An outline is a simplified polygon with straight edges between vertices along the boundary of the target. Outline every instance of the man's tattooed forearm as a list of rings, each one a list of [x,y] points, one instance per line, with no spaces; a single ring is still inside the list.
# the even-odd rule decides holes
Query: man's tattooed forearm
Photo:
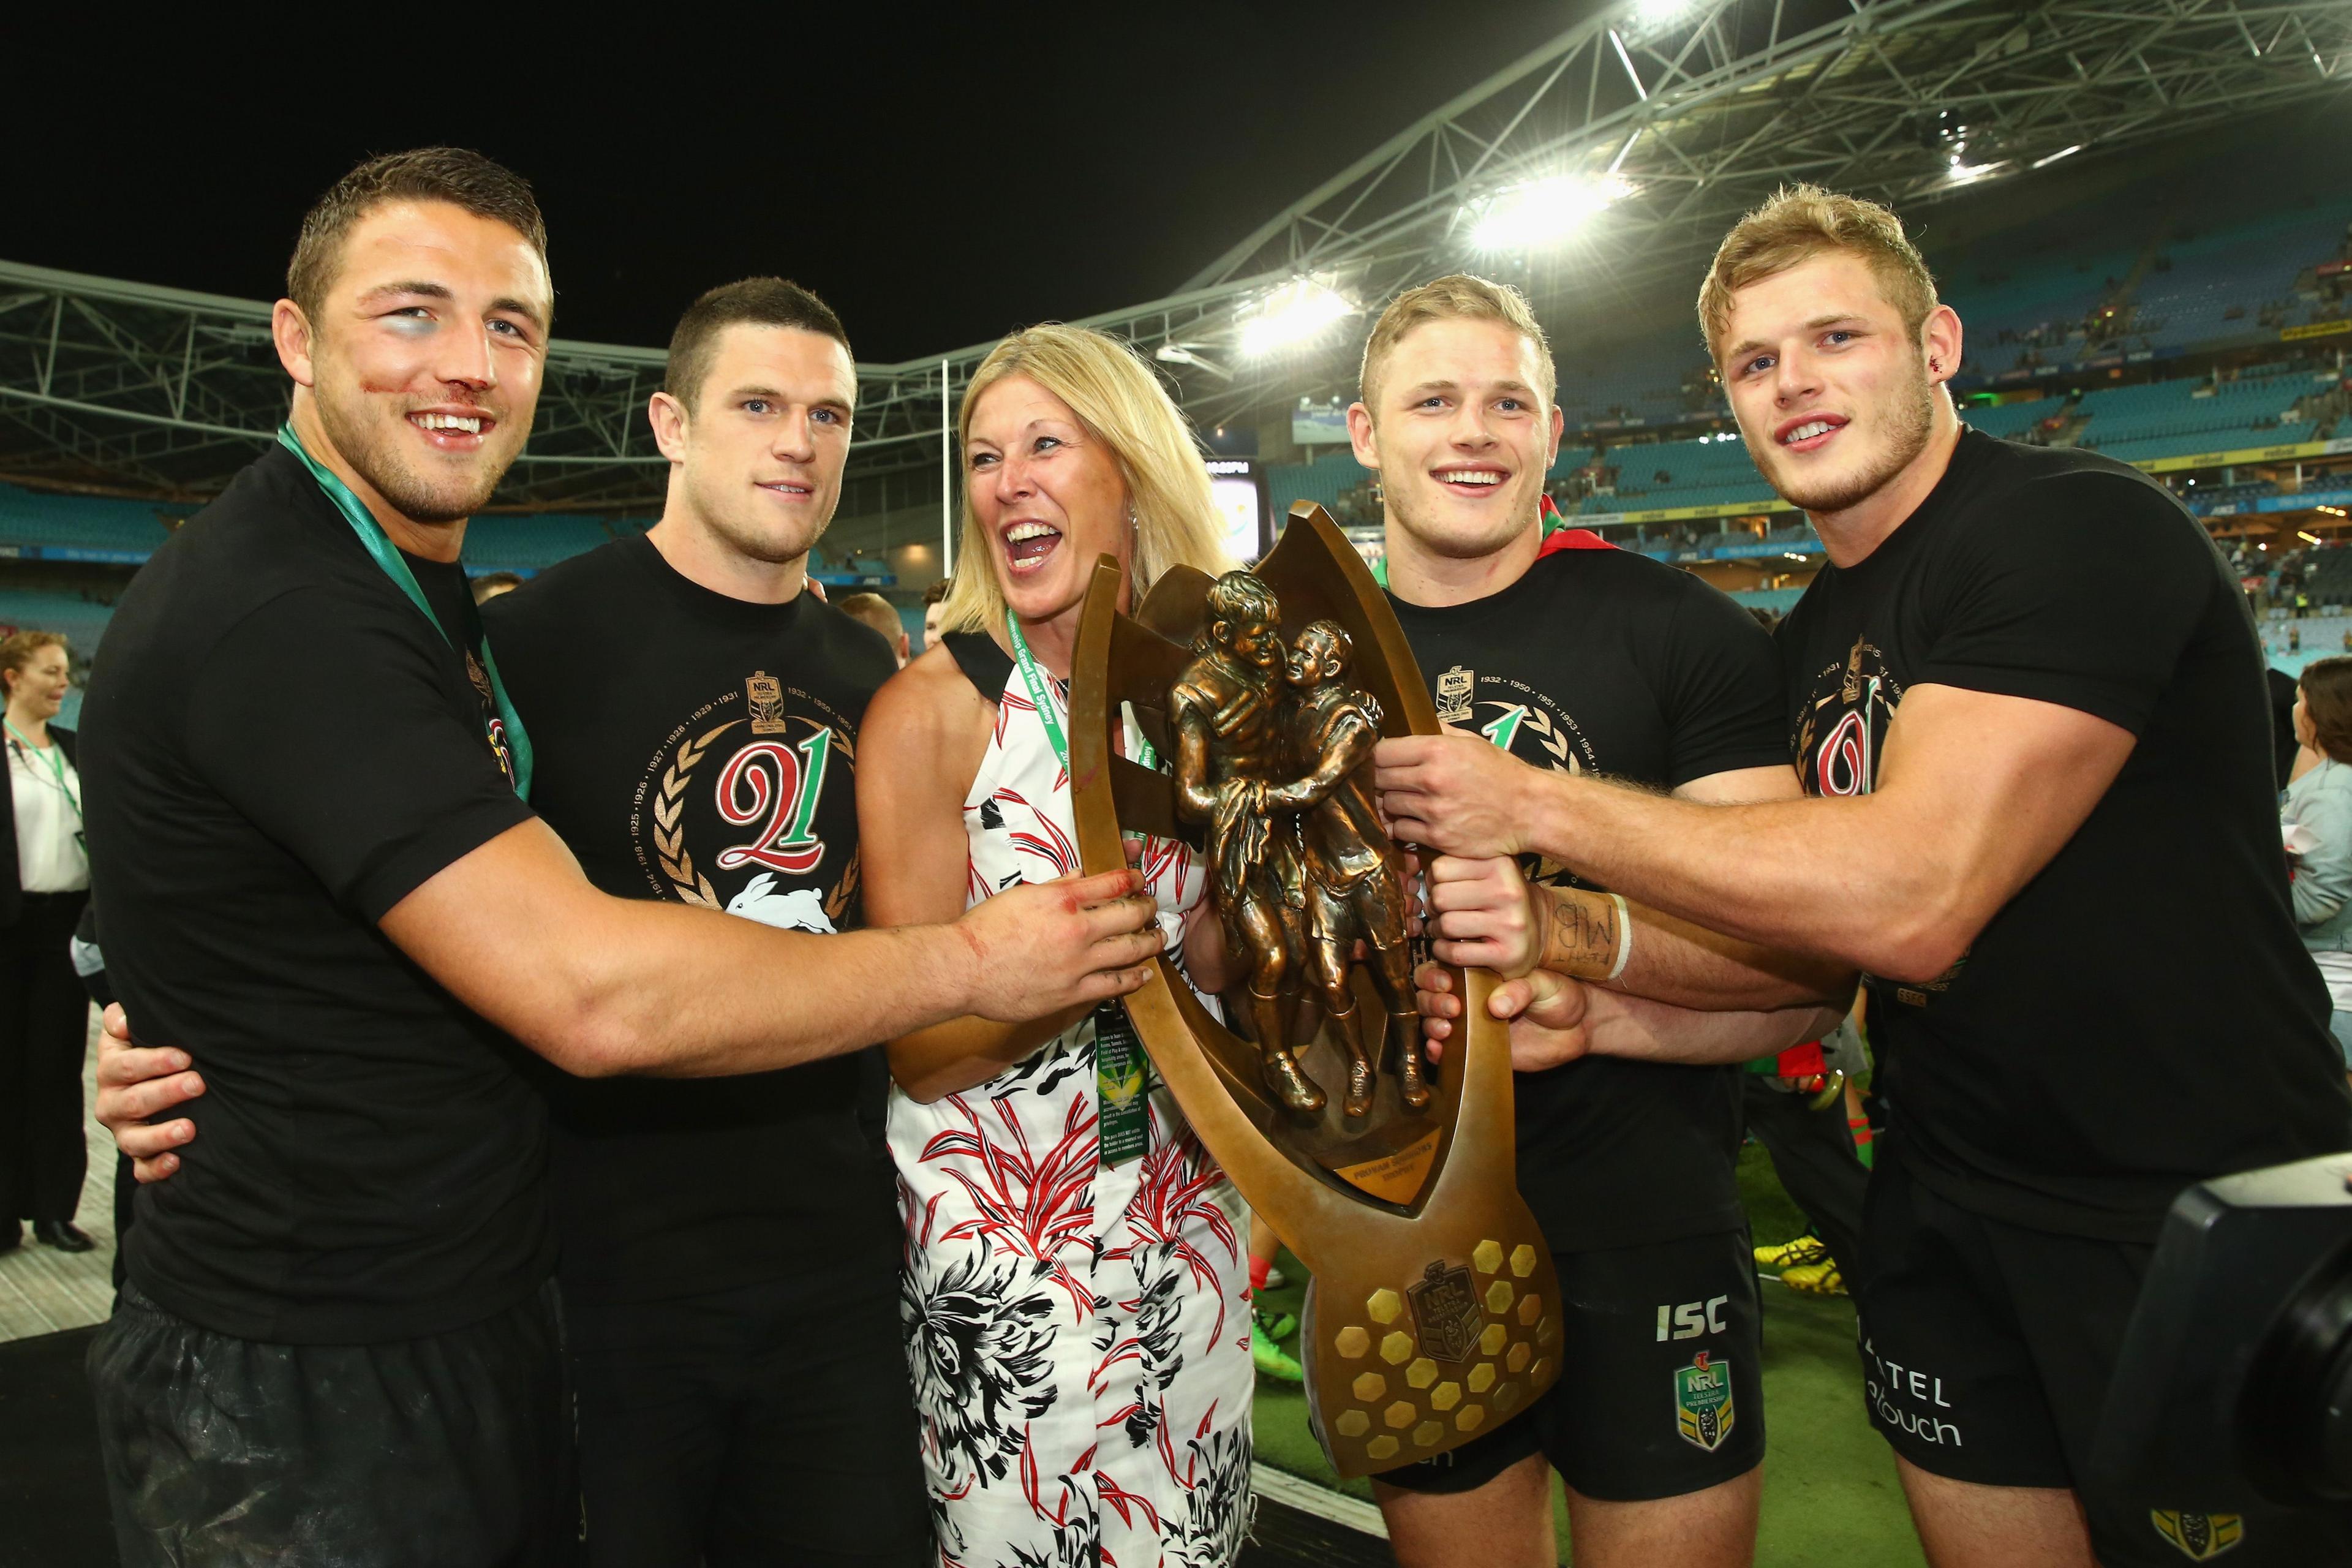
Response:
[[[1541,967],[1580,979],[1604,979],[1613,966],[1620,940],[1616,902],[1604,895],[1574,889],[1550,889]]]

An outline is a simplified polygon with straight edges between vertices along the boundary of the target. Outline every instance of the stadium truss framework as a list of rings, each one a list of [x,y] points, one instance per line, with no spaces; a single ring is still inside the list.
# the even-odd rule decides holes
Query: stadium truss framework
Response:
[[[1460,265],[1518,281],[1544,310],[1576,311],[1675,269],[1693,277],[1730,218],[1779,184],[1800,178],[1914,206],[1964,189],[2024,174],[2076,152],[2110,152],[2352,85],[2352,3],[2343,0],[1639,0],[1579,25],[1409,127],[1260,226],[1171,296],[1087,320],[1152,353],[1190,412],[1204,426],[1262,416],[1298,395],[1343,389],[1366,307],[1407,283]],[[0,263],[0,476],[169,498],[207,495],[251,456],[282,416],[285,391],[261,303]],[[642,412],[662,373],[659,350],[557,341],[530,447],[499,495],[500,506],[531,510],[639,505],[658,497],[663,471]],[[852,478],[940,464],[941,413],[988,349],[982,343],[917,362],[861,366]],[[1558,244],[1514,252],[1488,247],[1483,216],[1528,190],[1606,189],[1609,203]],[[1302,279],[1339,298],[1323,330],[1272,353],[1246,353],[1248,335]]]

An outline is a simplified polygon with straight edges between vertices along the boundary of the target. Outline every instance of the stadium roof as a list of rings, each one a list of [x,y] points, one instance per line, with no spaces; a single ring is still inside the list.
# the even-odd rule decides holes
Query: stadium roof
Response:
[[[1248,235],[1173,295],[1088,320],[1153,352],[1202,425],[1227,423],[1344,383],[1365,308],[1404,284],[1461,265],[1518,281],[1544,310],[1563,310],[1673,271],[1693,278],[1730,218],[1779,184],[1799,178],[1916,206],[2033,172],[2070,154],[2125,148],[2352,85],[2352,6],[2340,0],[1636,0],[1571,28],[1369,153]],[[159,496],[204,496],[248,459],[282,416],[286,392],[260,303],[0,262],[0,475]],[[641,504],[658,497],[664,473],[642,412],[661,374],[662,351],[557,340],[533,437],[499,500],[523,508]],[[862,365],[854,468],[864,475],[939,464],[942,410],[991,345],[982,342],[903,363]]]

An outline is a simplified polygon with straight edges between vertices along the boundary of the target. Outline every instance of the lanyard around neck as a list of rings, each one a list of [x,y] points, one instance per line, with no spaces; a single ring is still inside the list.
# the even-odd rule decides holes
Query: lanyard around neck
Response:
[[[54,776],[58,789],[73,810],[78,821],[82,818],[82,809],[78,799],[66,783],[62,750],[52,738],[52,746],[46,751],[36,745],[10,721],[1,721],[7,731],[28,755],[41,758]]]
[[[1014,613],[1008,605],[1005,614],[1005,625],[1014,658],[1050,744],[1066,775],[1069,767],[1069,749],[1043,673],[1035,662]],[[1147,768],[1156,768],[1158,758],[1148,740],[1141,742],[1136,762]]]
[[[278,428],[277,441],[298,458],[351,526],[364,549],[454,650],[457,646],[430,605],[409,565],[366,507],[341,479],[307,451],[289,422]],[[518,795],[528,800],[531,783],[533,754],[528,734],[506,691],[491,650],[469,599],[465,605],[469,639],[478,647],[502,732],[490,736],[494,751],[501,753]]]

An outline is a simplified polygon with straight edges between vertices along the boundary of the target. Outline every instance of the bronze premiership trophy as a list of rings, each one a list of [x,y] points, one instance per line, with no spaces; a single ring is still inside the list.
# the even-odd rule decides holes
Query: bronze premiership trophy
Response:
[[[1247,1039],[1211,1015],[1166,960],[1126,1005],[1152,1062],[1208,1148],[1311,1272],[1301,1345],[1315,1428],[1340,1475],[1362,1477],[1445,1451],[1515,1414],[1548,1388],[1559,1372],[1559,1291],[1551,1257],[1515,1184],[1514,1100],[1507,1029],[1485,1010],[1494,976],[1456,973],[1467,1005],[1441,1066],[1425,1063],[1411,981],[1402,856],[1384,832],[1371,788],[1371,748],[1381,734],[1437,733],[1436,716],[1402,631],[1361,559],[1319,506],[1299,502],[1276,548],[1255,569],[1215,579],[1181,566],[1164,574],[1130,617],[1116,609],[1122,574],[1108,556],[1097,566],[1083,614],[1075,661],[1070,760],[1080,852],[1089,873],[1124,866],[1123,832],[1186,840],[1203,853],[1229,951],[1245,973],[1226,1009]],[[1118,739],[1127,711],[1171,769],[1164,773],[1120,756]]]

